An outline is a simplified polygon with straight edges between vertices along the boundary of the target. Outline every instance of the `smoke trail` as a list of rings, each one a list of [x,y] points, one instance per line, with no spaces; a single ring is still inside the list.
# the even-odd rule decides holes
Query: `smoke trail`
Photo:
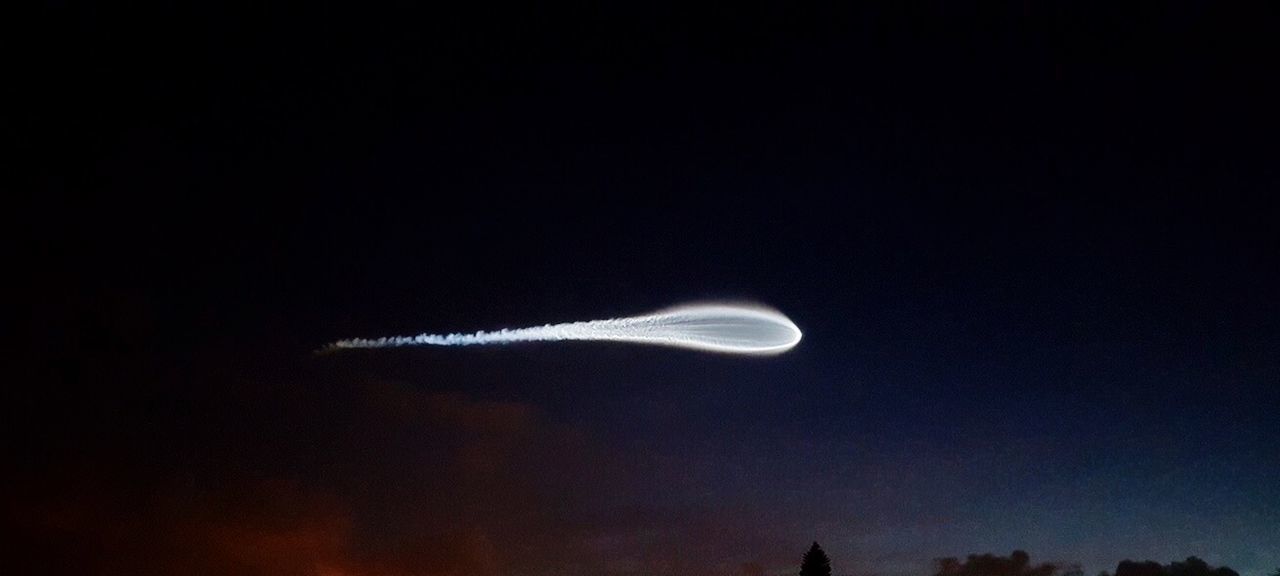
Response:
[[[797,326],[783,314],[768,308],[723,304],[696,304],[677,307],[643,316],[576,322],[488,332],[437,334],[342,340],[327,345],[321,352],[331,352],[345,349],[414,346],[463,346],[535,341],[611,341],[658,345],[727,353],[764,355],[782,353],[794,347],[803,336]]]

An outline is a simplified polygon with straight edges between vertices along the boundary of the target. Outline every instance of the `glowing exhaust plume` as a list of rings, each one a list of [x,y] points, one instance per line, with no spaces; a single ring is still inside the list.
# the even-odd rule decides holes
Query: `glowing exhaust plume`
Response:
[[[781,313],[767,308],[720,304],[700,304],[682,306],[642,316],[568,323],[486,332],[387,337],[374,339],[348,339],[329,344],[321,352],[360,348],[381,348],[411,346],[462,346],[537,341],[612,341],[669,346],[726,353],[764,355],[782,353],[794,347],[801,339],[801,332],[793,322]]]

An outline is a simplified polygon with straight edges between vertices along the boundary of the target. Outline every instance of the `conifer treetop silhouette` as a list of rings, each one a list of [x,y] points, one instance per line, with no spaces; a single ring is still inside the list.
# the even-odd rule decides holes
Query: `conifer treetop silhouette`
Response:
[[[803,555],[799,576],[831,576],[831,568],[829,559],[815,540],[809,551]]]

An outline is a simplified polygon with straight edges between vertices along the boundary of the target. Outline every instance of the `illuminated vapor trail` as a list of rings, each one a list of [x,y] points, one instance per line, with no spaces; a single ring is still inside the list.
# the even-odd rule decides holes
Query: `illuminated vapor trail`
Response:
[[[767,308],[724,304],[695,304],[676,307],[644,316],[567,323],[489,332],[461,333],[342,340],[328,345],[320,352],[330,352],[345,349],[414,346],[461,346],[536,341],[614,341],[667,346],[726,353],[764,355],[781,353],[791,349],[800,341],[802,334],[796,325],[781,313]]]

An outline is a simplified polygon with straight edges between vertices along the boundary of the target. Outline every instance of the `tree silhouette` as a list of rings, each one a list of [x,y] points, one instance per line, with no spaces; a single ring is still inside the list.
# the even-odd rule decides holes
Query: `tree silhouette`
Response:
[[[1182,562],[1173,562],[1168,565],[1162,565],[1155,561],[1136,562],[1127,560],[1120,562],[1114,576],[1240,576],[1237,572],[1227,567],[1212,568],[1200,559],[1193,556]]]
[[[831,576],[831,568],[829,559],[815,540],[809,551],[803,555],[799,576]]]
[[[1025,551],[1015,550],[1008,557],[989,554],[971,554],[963,561],[953,557],[936,559],[937,570],[933,576],[1067,576],[1067,574],[1079,574],[1079,568],[1073,565],[1060,566],[1052,563],[1031,564],[1029,555]]]

